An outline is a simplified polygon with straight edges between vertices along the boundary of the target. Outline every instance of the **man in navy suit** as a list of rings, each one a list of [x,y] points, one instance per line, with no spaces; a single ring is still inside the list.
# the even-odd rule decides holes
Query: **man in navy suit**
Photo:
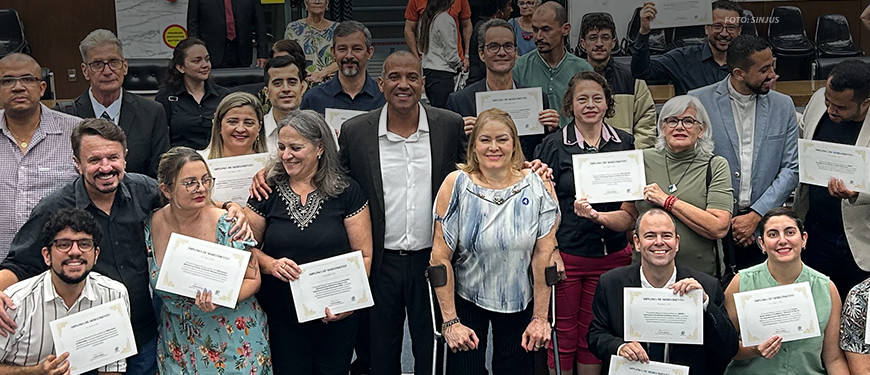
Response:
[[[204,41],[211,56],[211,61],[214,68],[248,67],[252,61],[252,37],[256,39],[257,55],[257,67],[264,67],[269,47],[266,36],[266,26],[264,13],[260,0],[190,0],[188,4],[187,23],[189,36],[198,38]]]
[[[798,127],[794,104],[789,96],[771,90],[772,82],[776,76],[773,57],[769,43],[765,39],[752,35],[741,35],[731,41],[727,54],[727,63],[732,72],[720,82],[688,92],[702,102],[709,116],[715,145],[714,154],[724,156],[729,161],[735,204],[730,234],[724,239],[727,255],[732,248],[737,268],[741,269],[763,262],[765,257],[754,243],[755,230],[762,216],[769,210],[782,205],[798,184],[797,147]]]

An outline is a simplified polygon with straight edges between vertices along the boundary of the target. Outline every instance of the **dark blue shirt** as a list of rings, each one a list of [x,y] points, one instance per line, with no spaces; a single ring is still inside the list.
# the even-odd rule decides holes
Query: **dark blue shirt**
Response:
[[[632,56],[631,65],[632,75],[637,79],[643,79],[649,82],[668,81],[674,85],[675,95],[683,95],[691,90],[719,82],[731,72],[727,65],[719,65],[713,57],[709,43],[690,45],[673,49],[662,55],[650,59],[649,44],[649,34],[639,35],[630,48]]]
[[[353,99],[344,91],[339,80],[339,74],[337,74],[330,80],[307,91],[304,95],[300,105],[300,109],[310,109],[325,115],[325,108],[345,109],[347,110],[370,111],[379,108],[385,105],[385,99],[376,82],[366,72],[366,79],[362,89]]]
[[[48,270],[41,252],[45,242],[42,233],[43,227],[53,213],[62,208],[75,207],[89,212],[100,226],[102,238],[99,244],[100,254],[92,270],[124,284],[127,289],[130,301],[131,321],[137,345],[147,343],[156,336],[156,321],[149,288],[149,272],[144,235],[143,219],[153,210],[160,207],[159,192],[156,181],[146,176],[128,172],[119,184],[109,215],[96,207],[88,195],[82,176],[42,199],[32,212],[30,217],[12,241],[9,255],[0,265],[0,269],[10,269],[21,281]]]

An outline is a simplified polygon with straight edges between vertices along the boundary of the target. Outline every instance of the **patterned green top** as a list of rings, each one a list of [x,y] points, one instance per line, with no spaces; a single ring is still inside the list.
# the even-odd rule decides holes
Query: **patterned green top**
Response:
[[[286,28],[285,39],[296,41],[301,46],[306,57],[306,70],[310,73],[321,70],[335,61],[334,57],[331,51],[331,47],[333,43],[334,33],[337,23],[332,21],[327,28],[322,30],[316,28],[306,23],[304,19],[300,19],[289,23]]]

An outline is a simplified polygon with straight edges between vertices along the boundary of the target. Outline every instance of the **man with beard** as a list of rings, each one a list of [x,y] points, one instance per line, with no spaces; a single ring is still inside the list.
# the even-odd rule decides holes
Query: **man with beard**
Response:
[[[798,183],[797,146],[798,128],[793,101],[789,96],[771,90],[771,85],[776,76],[770,44],[766,40],[754,35],[742,35],[733,40],[727,54],[727,65],[732,68],[732,73],[720,82],[688,92],[702,102],[709,115],[715,145],[714,154],[724,156],[729,162],[735,205],[731,222],[731,231],[723,241],[729,265],[736,264],[738,270],[763,262],[766,258],[755,245],[755,230],[761,218],[770,209],[782,206]],[[733,253],[734,262],[729,261]]]
[[[122,298],[129,308],[128,294],[124,285],[107,277],[91,271],[100,253],[101,230],[92,215],[83,210],[75,208],[65,208],[53,214],[42,230],[43,239],[42,258],[49,270],[6,288],[5,293],[22,308],[8,311],[19,328],[16,334],[0,338],[0,374],[64,374],[69,371],[68,352],[53,354],[54,348],[49,322]],[[97,369],[100,374],[126,372],[126,360],[120,360]]]
[[[614,22],[610,17],[603,14],[593,14],[584,18],[581,24],[580,43],[587,54],[587,60],[597,73],[604,75],[614,94],[615,106],[615,115],[607,120],[607,124],[632,134],[635,139],[635,148],[642,149],[654,146],[656,139],[656,116],[655,105],[649,89],[645,81],[633,78],[630,67],[612,60],[611,53],[617,42],[616,29]]]
[[[802,253],[803,261],[812,268],[829,276],[843,297],[855,285],[870,276],[870,254],[867,250],[870,245],[870,221],[866,220],[870,212],[870,195],[852,190],[841,179],[831,179],[826,187],[801,184],[797,189],[794,209],[805,220],[807,232],[812,234],[807,243],[807,250]],[[846,60],[833,67],[824,87],[816,91],[808,103],[801,119],[802,138],[820,141],[865,147],[870,147],[870,119],[867,115],[870,104],[870,64],[857,60]],[[870,345],[864,345],[862,324],[860,350],[850,350],[870,355]],[[850,363],[852,359],[847,351]]]
[[[46,83],[42,81],[42,69],[35,59],[25,54],[13,53],[0,59],[0,130],[10,142],[0,142],[0,169],[6,177],[0,187],[0,211],[5,213],[0,219],[0,261],[5,258],[14,235],[25,222],[40,199],[76,177],[75,166],[72,160],[72,151],[68,142],[69,135],[80,119],[48,108],[39,101],[46,88]]]
[[[376,81],[369,76],[366,70],[367,62],[372,57],[374,50],[371,44],[372,37],[370,31],[360,22],[351,20],[340,23],[335,29],[332,50],[333,56],[340,65],[338,73],[333,79],[309,90],[303,96],[300,109],[312,109],[324,115],[326,108],[368,111],[384,106],[385,102],[383,94],[379,91]]]
[[[534,12],[532,18],[532,26],[537,49],[524,55],[518,59],[513,70],[513,76],[518,84],[528,87],[541,87],[544,95],[548,98],[549,103],[561,103],[570,79],[577,73],[583,71],[591,71],[592,67],[584,60],[572,54],[567,53],[565,38],[570,32],[571,25],[568,21],[566,9],[560,3],[551,1],[542,4]],[[563,127],[569,123],[570,119],[560,116],[559,126]]]
[[[668,81],[674,85],[675,95],[682,95],[690,90],[718,82],[731,72],[726,64],[726,55],[731,41],[740,34],[742,9],[732,1],[722,0],[713,2],[713,23],[704,27],[709,42],[676,48],[656,58],[650,59],[649,43],[650,21],[655,18],[657,11],[653,2],[645,2],[640,14],[640,25],[639,34],[630,48],[632,57],[631,66],[632,73],[635,78],[651,81]]]
[[[738,351],[738,336],[724,306],[725,296],[717,279],[698,271],[684,266],[677,266],[674,259],[680,248],[680,238],[676,231],[674,218],[661,209],[655,208],[646,212],[637,219],[633,237],[635,250],[640,254],[640,263],[614,269],[602,275],[597,285],[592,308],[594,316],[587,335],[590,351],[603,361],[602,368],[607,369],[612,355],[617,355],[632,361],[647,362],[651,361],[666,362],[688,366],[692,374],[718,375],[724,372],[726,366]],[[703,345],[697,345],[626,342],[624,328],[624,289],[628,287],[670,289],[675,294],[701,294],[703,298]]]
[[[156,181],[148,176],[125,172],[127,140],[122,128],[104,119],[85,119],[73,130],[70,140],[79,177],[43,199],[33,210],[30,217],[13,239],[9,255],[0,265],[0,289],[43,272],[46,266],[40,254],[42,229],[53,213],[65,208],[73,207],[85,210],[94,217],[103,235],[98,244],[103,253],[94,267],[95,271],[123,284],[130,293],[131,322],[139,354],[127,358],[127,374],[144,374],[153,375],[156,371],[156,321],[149,288],[149,279],[143,220],[155,209],[163,206]],[[5,337],[16,332],[17,324],[10,319],[6,309],[16,310],[21,307],[0,292],[0,336]],[[241,214],[241,206],[235,203],[213,202],[216,206],[230,209],[227,220],[239,219],[231,230],[237,239],[246,235],[247,227]]]

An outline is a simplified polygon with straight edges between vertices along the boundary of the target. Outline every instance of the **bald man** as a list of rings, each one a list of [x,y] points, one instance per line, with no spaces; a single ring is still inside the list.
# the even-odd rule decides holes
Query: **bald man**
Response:
[[[14,53],[0,59],[0,128],[3,138],[0,142],[0,173],[3,177],[0,187],[0,255],[0,262],[6,257],[13,237],[28,218],[32,209],[43,197],[76,178],[77,174],[69,140],[72,129],[80,122],[79,118],[52,110],[39,102],[47,86],[42,79],[41,67],[36,60],[26,54]]]

